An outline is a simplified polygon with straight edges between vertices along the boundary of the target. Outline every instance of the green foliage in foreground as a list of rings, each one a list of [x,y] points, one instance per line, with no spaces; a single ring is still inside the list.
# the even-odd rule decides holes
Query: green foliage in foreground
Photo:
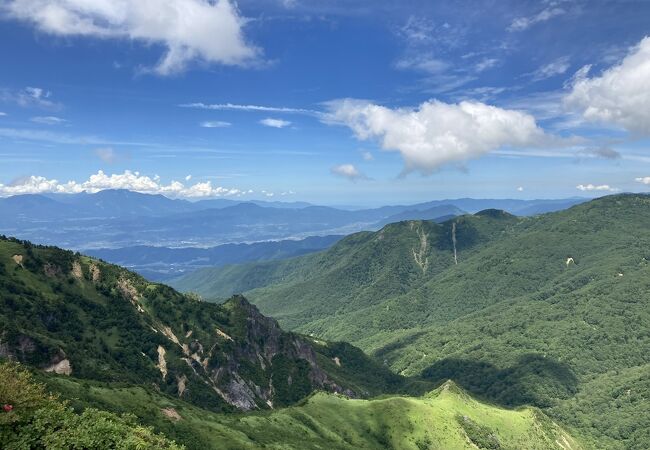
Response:
[[[0,404],[11,411],[0,410],[0,442],[4,450],[19,449],[102,449],[115,448],[133,450],[162,449],[179,450],[183,448],[163,436],[154,433],[151,428],[139,425],[133,415],[117,415],[91,408],[84,410],[82,414],[77,414],[67,404],[48,394],[42,385],[34,382],[29,372],[12,363],[1,363],[0,368]]]

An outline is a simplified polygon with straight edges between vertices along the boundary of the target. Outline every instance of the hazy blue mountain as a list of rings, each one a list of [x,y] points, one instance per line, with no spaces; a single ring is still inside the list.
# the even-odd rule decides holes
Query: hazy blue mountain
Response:
[[[194,202],[122,190],[106,190],[93,194],[84,193],[76,194],[23,195],[0,199],[0,233],[11,235],[41,243],[76,249],[118,248],[138,246],[161,247],[210,247],[230,243],[247,243],[272,240],[297,239],[315,235],[340,235],[366,230],[376,230],[388,223],[403,220],[439,220],[466,212],[470,213],[489,208],[501,209],[517,215],[531,215],[564,209],[585,199],[543,200],[484,199],[464,199],[438,200],[411,205],[395,205],[376,208],[354,210],[312,205],[302,202],[253,201],[245,202],[234,199],[211,199]]]
[[[299,240],[292,240],[272,241],[251,243],[229,244],[208,248],[174,248],[143,246],[137,246],[114,249],[103,249],[89,250],[87,254],[115,264],[123,266],[135,271],[153,281],[161,281],[206,267],[218,267],[229,264],[235,264],[279,259],[302,255],[326,249],[340,240],[343,236],[331,235],[333,236],[313,236]]]

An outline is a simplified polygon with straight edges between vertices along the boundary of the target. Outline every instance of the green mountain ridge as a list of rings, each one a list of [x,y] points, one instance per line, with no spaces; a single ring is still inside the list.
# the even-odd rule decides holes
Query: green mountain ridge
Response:
[[[275,320],[264,317],[243,297],[237,295],[221,305],[208,303],[144,279],[121,268],[71,252],[0,237],[0,359],[19,361],[33,370],[37,379],[70,404],[60,403],[15,365],[0,362],[0,404],[13,406],[13,410],[0,413],[0,433],[7,448],[66,448],[73,446],[100,448],[179,448],[168,437],[189,448],[240,449],[274,448],[395,449],[517,448],[542,449],[557,445],[568,450],[582,448],[569,434],[536,409],[509,410],[476,401],[450,381],[423,397],[406,397],[384,394],[429,391],[433,383],[398,376],[350,344],[329,342],[282,331]],[[359,397],[384,395],[368,401]]]
[[[395,382],[396,376],[358,352],[355,360],[363,370],[372,370],[377,376],[372,385],[366,385],[359,373],[343,370],[316,352],[320,348],[327,348],[295,334],[282,332],[275,320],[265,317],[241,296],[235,296],[223,305],[205,303],[160,284],[150,282],[121,268],[56,248],[35,246],[26,242],[0,239],[0,357],[11,358],[44,370],[91,380],[155,385],[161,391],[184,398],[190,402],[216,411],[237,409],[247,410],[292,404],[317,389],[357,396],[367,395],[381,385],[380,376],[386,382]],[[321,364],[326,364],[329,373],[322,369]]]
[[[563,211],[524,219],[494,209],[440,223],[410,221],[389,225],[377,232],[351,235],[325,252],[287,260],[274,265],[254,264],[201,272],[177,281],[176,286],[210,296],[211,284],[195,283],[202,280],[219,280],[222,293],[246,283],[252,290],[244,292],[263,312],[278,319],[283,327],[332,340],[347,340],[388,364],[395,372],[439,383],[451,377],[475,395],[509,406],[534,404],[574,428],[597,449],[646,449],[650,444],[649,389],[637,378],[620,374],[647,373],[650,360],[650,227],[650,196],[626,194],[600,198]],[[620,378],[622,385],[614,389],[613,380]]]

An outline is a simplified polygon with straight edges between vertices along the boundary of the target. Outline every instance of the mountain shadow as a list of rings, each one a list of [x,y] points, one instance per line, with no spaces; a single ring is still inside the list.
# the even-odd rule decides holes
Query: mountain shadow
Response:
[[[473,394],[504,406],[513,407],[524,405],[533,405],[539,407],[548,407],[552,405],[553,400],[569,398],[577,392],[578,386],[578,380],[568,365],[539,354],[525,354],[518,358],[517,362],[510,367],[501,369],[488,362],[465,359],[443,359],[422,371],[422,378],[437,384],[451,379]]]

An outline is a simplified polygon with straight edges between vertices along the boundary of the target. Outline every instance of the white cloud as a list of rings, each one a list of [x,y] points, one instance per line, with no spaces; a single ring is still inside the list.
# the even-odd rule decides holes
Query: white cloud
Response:
[[[646,177],[641,177],[635,178],[635,181],[641,183],[648,185],[650,185],[650,176]]]
[[[449,104],[434,100],[428,101],[415,108],[402,108],[392,109],[365,101],[350,99],[329,102],[330,113],[325,120],[329,123],[347,125],[360,140],[376,139],[386,151],[399,151],[405,162],[405,171],[416,170],[428,175],[444,164],[465,161],[506,146],[521,147],[540,145],[552,141],[537,125],[531,115],[518,111],[504,109],[477,102],[464,101],[457,104]]]
[[[364,161],[372,161],[374,160],[374,156],[371,152],[367,151],[363,151],[365,152],[362,152],[362,157]]]
[[[320,112],[313,110],[299,108],[285,107],[275,107],[256,105],[232,104],[233,103],[217,104],[208,104],[200,102],[181,104],[180,107],[187,108],[214,110],[230,110],[252,112],[264,112],[287,113],[291,113],[313,115],[320,115]]]
[[[0,100],[15,103],[22,107],[34,107],[43,109],[56,110],[60,109],[61,105],[51,100],[52,93],[40,87],[26,87],[17,91],[5,89],[0,90]]]
[[[533,16],[529,17],[521,17],[514,19],[508,28],[508,31],[521,31],[525,30],[533,25],[538,23],[547,21],[555,17],[565,14],[566,12],[564,9],[556,7],[552,7],[543,10],[537,14]]]
[[[291,125],[292,122],[280,119],[269,118],[265,118],[267,119],[260,120],[260,124],[261,124],[268,127],[277,128],[284,128],[290,125]]]
[[[565,98],[565,104],[570,108],[580,112],[585,120],[617,125],[636,133],[650,135],[650,37],[645,37],[618,65],[614,66],[603,72],[600,76],[588,77],[590,66],[585,66],[577,73],[572,82],[571,91]]]
[[[246,22],[240,15],[235,5],[229,0],[64,0],[9,0],[2,8],[6,16],[31,23],[41,31],[50,34],[64,36],[86,36],[104,39],[129,39],[149,44],[160,44],[167,48],[154,70],[159,74],[166,75],[181,71],[193,60],[230,65],[245,65],[253,61],[259,54],[259,50],[245,41],[242,29]]]
[[[3,112],[0,111],[0,117],[7,116],[7,113]]]
[[[610,187],[610,186],[606,184],[600,185],[595,185],[590,183],[585,185],[581,184],[576,186],[577,189],[584,192],[587,191],[604,191],[615,192],[619,190],[620,189]]]
[[[59,125],[63,124],[67,122],[67,120],[54,116],[35,116],[37,117],[33,117],[29,120],[35,123],[47,125]]]
[[[346,178],[352,181],[358,181],[356,180],[366,179],[367,177],[358,170],[354,165],[350,164],[343,164],[331,168],[330,172],[335,175]]]
[[[478,62],[475,66],[475,70],[478,72],[482,72],[491,68],[495,67],[499,62],[499,60],[495,58],[484,58]]]
[[[198,198],[205,197],[238,196],[251,193],[251,191],[242,190],[217,186],[212,186],[210,181],[187,185],[177,181],[173,181],[168,184],[163,184],[158,176],[150,177],[127,170],[121,174],[114,174],[108,175],[100,170],[95,174],[91,175],[88,180],[80,183],[73,181],[62,183],[55,179],[50,179],[40,176],[30,176],[6,185],[0,183],[0,196],[4,197],[8,196],[24,194],[55,193],[70,194],[84,192],[93,193],[108,189],[125,189],[148,194],[160,194],[173,198]]]
[[[99,157],[103,161],[108,164],[112,164],[116,162],[119,158],[119,156],[115,150],[111,147],[104,147],[102,148],[98,148],[94,150],[95,155]]]
[[[205,121],[200,123],[200,126],[206,128],[223,128],[230,127],[232,124],[228,122],[222,121]]]
[[[524,187],[520,186],[518,188],[517,186],[517,190],[518,192],[522,192],[524,191]]]
[[[446,62],[429,55],[413,55],[411,56],[404,57],[395,63],[395,68],[402,70],[414,70],[431,74],[437,74],[445,71],[451,66]]]
[[[528,74],[532,79],[534,81],[539,81],[547,79],[556,76],[564,74],[568,70],[570,66],[570,58],[566,56],[557,59],[551,62],[540,67],[533,72]]]
[[[191,175],[187,175],[185,178],[186,181],[190,181],[192,179],[192,175],[190,174]]]

